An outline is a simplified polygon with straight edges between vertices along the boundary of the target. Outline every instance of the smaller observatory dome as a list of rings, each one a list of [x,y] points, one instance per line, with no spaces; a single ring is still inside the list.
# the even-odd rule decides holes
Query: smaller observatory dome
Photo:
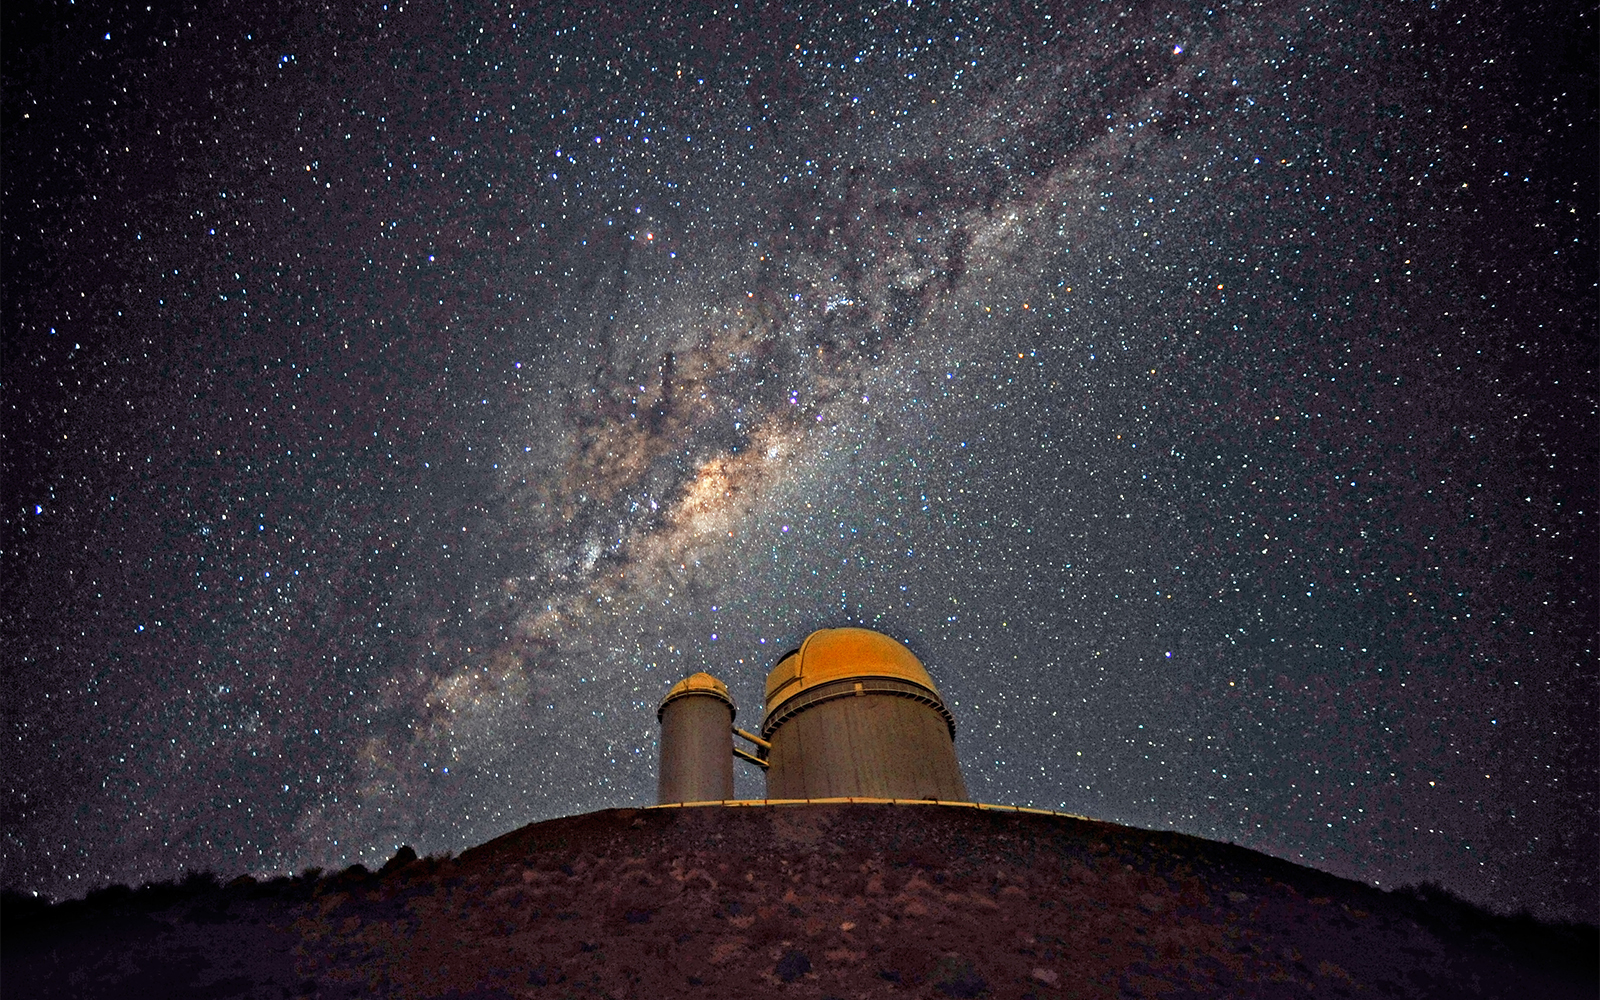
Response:
[[[660,765],[658,777],[658,803],[719,801],[733,798],[733,762],[732,723],[736,708],[724,682],[706,672],[697,672],[675,684],[660,704],[657,717],[661,724]]]
[[[935,706],[945,718],[953,737],[955,725],[926,669],[911,651],[890,636],[863,628],[847,627],[814,631],[797,650],[785,655],[767,676],[765,695],[766,712],[762,729],[768,735],[787,718],[815,701],[820,687],[843,681],[886,680],[901,693]],[[829,690],[828,694],[843,694]]]
[[[725,683],[708,673],[701,671],[693,674],[676,683],[669,691],[658,707],[658,720],[659,722],[668,703],[680,698],[692,695],[704,695],[717,698],[726,703],[732,715],[736,715],[736,707]]]

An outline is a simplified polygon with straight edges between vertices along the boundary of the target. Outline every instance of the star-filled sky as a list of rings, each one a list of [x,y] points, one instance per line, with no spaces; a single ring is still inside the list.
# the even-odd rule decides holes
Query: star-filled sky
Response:
[[[4,883],[61,897],[208,868],[223,874],[380,863],[400,845],[456,851],[537,819],[654,800],[657,700],[686,672],[711,669],[757,722],[765,670],[814,627],[865,623],[919,653],[957,716],[957,753],[973,796],[1226,840],[1382,886],[1430,880],[1493,908],[1596,920],[1597,799],[1596,12],[1582,4],[1378,3],[701,5],[389,4],[8,5],[4,45]],[[760,797],[761,778],[739,765],[738,794]]]

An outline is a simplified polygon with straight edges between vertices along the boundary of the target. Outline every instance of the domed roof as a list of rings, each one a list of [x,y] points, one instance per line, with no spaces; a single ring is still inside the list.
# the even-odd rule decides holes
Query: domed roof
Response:
[[[805,691],[830,682],[855,678],[888,678],[905,682],[924,689],[937,701],[942,700],[930,676],[915,655],[901,643],[882,633],[862,628],[847,627],[814,631],[798,649],[784,656],[768,675],[765,693],[766,714],[769,719],[779,707]]]
[[[731,713],[736,714],[736,707],[725,683],[708,673],[701,671],[693,674],[676,683],[663,699],[658,708],[659,721],[666,704],[677,698],[693,695],[704,695],[718,698],[728,705]]]

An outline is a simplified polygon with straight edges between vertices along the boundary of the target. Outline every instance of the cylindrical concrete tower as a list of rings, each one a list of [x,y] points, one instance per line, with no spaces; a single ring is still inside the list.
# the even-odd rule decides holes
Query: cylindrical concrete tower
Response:
[[[658,802],[662,804],[727,800],[733,798],[733,761],[732,724],[736,709],[725,684],[708,673],[698,672],[674,685],[657,709],[661,730]]]
[[[772,745],[767,754],[767,791],[770,798],[880,797],[967,801],[967,794],[953,748],[954,722],[925,668],[905,646],[886,635],[862,628],[839,628],[812,632],[799,649],[781,658],[766,682],[766,713],[760,735]]]

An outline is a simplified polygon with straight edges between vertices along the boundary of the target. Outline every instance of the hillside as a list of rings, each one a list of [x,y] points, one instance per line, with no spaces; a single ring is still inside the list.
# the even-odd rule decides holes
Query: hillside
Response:
[[[1587,997],[1596,996],[1596,929],[1493,916],[1441,894],[1387,893],[1230,845],[1064,817],[917,804],[808,804],[804,805],[610,810],[529,825],[451,859],[418,859],[405,850],[382,870],[219,884],[198,876],[181,885],[100,891],[85,901],[49,906],[7,894],[2,972],[9,996],[324,997],[621,997],[790,995],[800,997],[1450,996]]]

